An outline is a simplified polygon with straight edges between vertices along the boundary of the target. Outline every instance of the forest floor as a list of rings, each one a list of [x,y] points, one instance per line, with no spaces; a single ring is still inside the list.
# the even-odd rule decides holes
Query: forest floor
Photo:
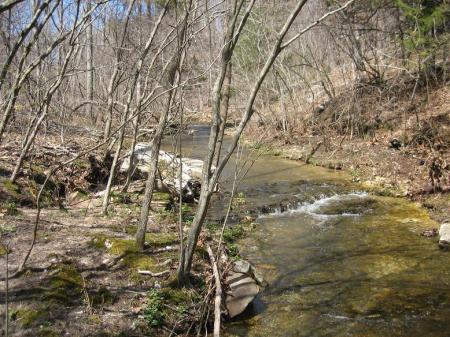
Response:
[[[14,185],[8,181],[8,175],[14,162],[11,158],[11,149],[2,148],[2,159],[8,152],[10,160],[3,160],[0,181],[0,263],[1,267],[0,296],[0,326],[5,327],[5,302],[8,295],[9,336],[41,337],[70,336],[114,337],[123,336],[162,336],[195,334],[199,326],[209,326],[213,314],[208,315],[215,291],[211,291],[214,281],[205,242],[214,247],[221,229],[218,225],[207,225],[197,248],[192,269],[192,289],[178,288],[176,280],[179,252],[178,212],[172,209],[174,201],[168,193],[155,192],[145,240],[146,248],[144,252],[137,250],[134,241],[145,184],[143,179],[132,182],[126,194],[114,187],[107,217],[101,214],[102,193],[90,189],[89,161],[85,159],[68,166],[58,173],[44,192],[43,207],[38,227],[36,243],[22,273],[10,279],[7,294],[5,280],[6,253],[8,249],[8,270],[13,273],[21,263],[31,243],[36,215],[35,198],[43,178],[42,174],[51,165],[54,148],[43,147],[39,144],[34,153],[42,153],[26,164],[24,172]],[[243,224],[225,231],[224,240],[225,249],[245,233]],[[194,204],[183,204],[183,222],[186,230],[193,218]],[[73,144],[70,151],[81,147]]]

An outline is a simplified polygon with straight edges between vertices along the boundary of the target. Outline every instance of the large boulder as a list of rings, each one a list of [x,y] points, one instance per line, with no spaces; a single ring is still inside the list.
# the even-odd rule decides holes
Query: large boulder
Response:
[[[439,246],[444,249],[448,249],[448,248],[450,244],[450,223],[446,223],[442,224],[439,230],[439,235],[440,237],[439,242]]]
[[[261,277],[257,273],[254,267],[248,262],[244,260],[240,260],[235,262],[231,271],[227,275],[225,282],[228,286],[228,289],[226,293],[225,302],[229,317],[232,318],[242,313],[260,292],[263,281]]]
[[[162,184],[171,190],[180,193],[179,174],[180,176],[180,163],[182,166],[182,185],[181,194],[186,201],[192,201],[198,198],[200,192],[203,161],[198,159],[188,158],[179,159],[176,155],[160,150],[159,155],[158,167],[161,174]],[[152,145],[148,143],[138,143],[135,148],[133,158],[133,163],[139,171],[147,173],[149,169],[149,165],[151,161],[151,151]],[[126,172],[130,167],[131,150],[124,159],[120,168],[120,172]]]

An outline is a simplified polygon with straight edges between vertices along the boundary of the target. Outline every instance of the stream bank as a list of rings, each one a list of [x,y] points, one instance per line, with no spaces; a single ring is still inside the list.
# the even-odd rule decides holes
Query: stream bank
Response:
[[[397,149],[391,147],[387,136],[375,142],[359,139],[342,142],[340,146],[328,147],[322,144],[321,138],[317,137],[292,138],[288,141],[284,139],[275,139],[268,137],[260,141],[250,140],[255,138],[250,136],[254,130],[247,135],[245,140],[247,145],[263,154],[268,154],[295,161],[306,162],[311,165],[346,172],[352,182],[364,189],[378,195],[385,196],[402,197],[421,204],[421,206],[427,209],[433,219],[439,223],[449,222],[450,196],[445,185],[450,178],[446,165],[442,178],[445,192],[438,189],[434,190],[430,184],[430,170],[425,164],[420,149],[401,148]],[[296,139],[295,144],[291,143],[292,139]],[[337,143],[339,137],[335,139]]]

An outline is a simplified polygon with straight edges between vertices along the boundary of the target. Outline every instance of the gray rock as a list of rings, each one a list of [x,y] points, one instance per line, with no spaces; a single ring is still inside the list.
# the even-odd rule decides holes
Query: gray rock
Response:
[[[232,318],[242,313],[253,300],[257,296],[261,289],[260,287],[254,279],[246,274],[237,272],[231,271],[228,275],[226,279],[229,289],[227,293],[225,302],[230,318]]]
[[[251,265],[248,261],[244,260],[239,260],[235,262],[234,261],[233,271],[236,272],[246,274],[256,280],[256,281],[260,286],[264,286],[265,282],[262,276],[253,265]]]
[[[450,223],[446,223],[442,224],[439,230],[439,235],[440,237],[439,242],[439,246],[442,248],[448,249],[448,248],[450,244]]]
[[[264,281],[253,266],[247,261],[243,260],[235,261],[232,269],[227,276],[225,282],[228,286],[225,302],[230,318],[232,318],[242,313],[258,294]]]
[[[239,260],[235,262],[234,263],[233,269],[235,272],[247,274],[251,275],[251,269],[253,268],[249,262],[245,260]]]

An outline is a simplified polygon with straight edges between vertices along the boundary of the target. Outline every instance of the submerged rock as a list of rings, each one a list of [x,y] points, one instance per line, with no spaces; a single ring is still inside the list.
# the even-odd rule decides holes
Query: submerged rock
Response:
[[[440,239],[439,240],[439,245],[441,248],[448,249],[448,248],[450,244],[450,223],[445,223],[441,225],[439,232]]]
[[[159,189],[163,189],[163,184],[170,190],[180,193],[180,186],[179,181],[180,177],[180,164],[182,167],[181,173],[182,183],[181,194],[186,201],[193,201],[199,197],[203,164],[202,160],[190,158],[183,158],[180,160],[176,155],[160,150],[159,155],[158,167],[161,174],[162,184],[158,184]],[[137,170],[147,174],[151,160],[151,151],[152,145],[148,143],[138,143],[135,148],[134,153],[133,160]],[[127,154],[120,168],[120,172],[126,172],[130,166],[131,150]]]
[[[263,281],[262,277],[258,274],[253,266],[248,262],[244,260],[240,260],[235,262],[232,270],[227,275],[225,282],[228,286],[228,290],[226,293],[226,299],[225,301],[230,319],[240,314],[241,314],[260,292]]]

